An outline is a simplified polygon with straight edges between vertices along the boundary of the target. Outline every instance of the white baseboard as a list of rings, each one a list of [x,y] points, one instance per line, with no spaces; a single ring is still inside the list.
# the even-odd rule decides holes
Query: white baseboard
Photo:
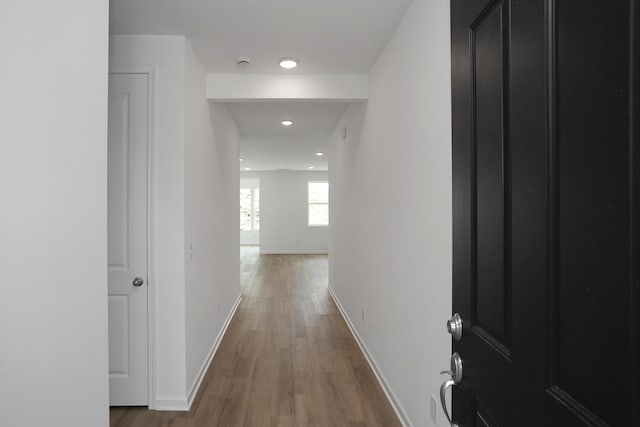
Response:
[[[330,295],[334,301],[353,336],[374,373],[381,387],[399,419],[404,427],[413,427],[411,422],[404,409],[398,400],[394,393],[367,347],[355,328],[336,295],[330,285],[328,289]]]
[[[225,321],[218,335],[215,340],[209,353],[196,377],[188,394],[188,406],[189,410],[195,398],[206,373],[214,357],[225,334],[242,300],[242,295],[239,295],[236,300]]]
[[[188,411],[190,406],[188,401],[186,398],[174,397],[158,397],[156,400],[156,404],[153,410],[160,411]]]
[[[239,295],[228,315],[222,327],[200,369],[192,385],[186,398],[158,398],[154,409],[160,411],[189,411],[191,407],[206,373],[232,320],[242,299],[242,295]]]
[[[322,255],[328,254],[328,250],[268,250],[270,249],[265,250],[261,249],[259,254],[270,255],[274,254],[283,255],[290,255],[288,254],[297,255],[307,255],[324,254]]]

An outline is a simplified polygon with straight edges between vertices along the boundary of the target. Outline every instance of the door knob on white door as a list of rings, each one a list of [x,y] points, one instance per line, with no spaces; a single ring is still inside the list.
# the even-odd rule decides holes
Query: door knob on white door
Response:
[[[143,278],[139,277],[136,277],[133,281],[133,286],[138,287],[142,286],[144,283],[144,282]]]

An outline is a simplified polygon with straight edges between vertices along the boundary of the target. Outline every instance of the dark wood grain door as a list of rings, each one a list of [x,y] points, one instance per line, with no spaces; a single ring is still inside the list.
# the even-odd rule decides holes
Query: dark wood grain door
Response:
[[[453,419],[461,426],[547,427],[552,426],[640,426],[640,19],[640,1],[550,0],[452,0],[453,191],[454,195],[453,311],[461,314],[464,326],[461,341],[452,341],[463,362],[463,381],[453,388]]]

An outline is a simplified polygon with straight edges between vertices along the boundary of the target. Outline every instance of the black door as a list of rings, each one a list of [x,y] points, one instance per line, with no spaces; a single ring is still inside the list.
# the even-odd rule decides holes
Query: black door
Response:
[[[463,362],[463,381],[453,388],[453,419],[461,426],[545,427],[550,426],[640,426],[640,18],[640,0],[452,0],[453,167],[454,217],[453,311],[460,313],[464,326],[461,341],[452,341]]]

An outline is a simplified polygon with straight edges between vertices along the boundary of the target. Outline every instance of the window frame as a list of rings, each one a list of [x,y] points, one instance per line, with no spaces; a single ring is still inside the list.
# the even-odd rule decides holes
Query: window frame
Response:
[[[307,183],[307,227],[330,227],[329,202],[330,202],[329,198],[330,193],[329,182],[328,180],[308,180]],[[325,203],[311,202],[310,197],[310,185],[314,183],[319,183],[327,185],[327,202]],[[312,224],[311,221],[311,209],[310,209],[312,205],[327,205],[327,224]]]

